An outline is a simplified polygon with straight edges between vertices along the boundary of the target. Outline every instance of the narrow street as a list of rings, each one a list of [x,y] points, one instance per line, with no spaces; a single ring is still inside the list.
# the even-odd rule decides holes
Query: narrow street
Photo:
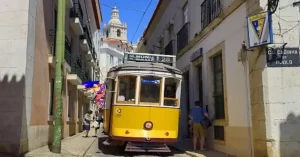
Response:
[[[106,138],[106,136],[105,135],[101,135],[98,139],[97,141],[96,139],[89,149],[86,154],[85,157],[121,157],[125,156],[132,157],[130,156],[148,157],[148,156],[151,157],[168,156],[179,157],[189,157],[185,153],[177,150],[171,149],[172,151],[172,153],[129,153],[114,147],[107,147],[102,144],[102,143]]]

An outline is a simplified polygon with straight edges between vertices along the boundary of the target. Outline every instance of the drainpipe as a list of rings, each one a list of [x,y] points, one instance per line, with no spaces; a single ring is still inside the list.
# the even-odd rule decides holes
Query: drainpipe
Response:
[[[245,77],[246,101],[246,106],[247,114],[248,120],[247,118],[248,124],[248,134],[249,138],[250,152],[250,157],[254,157],[254,147],[253,142],[252,125],[251,108],[250,94],[249,79],[249,72],[248,55],[247,50],[244,44],[243,47],[242,54],[240,55],[245,55],[245,59],[241,59],[243,60]]]
[[[65,39],[65,24],[66,4],[66,0],[59,0],[57,9],[58,8],[56,38],[56,46],[55,53],[56,51],[55,80],[55,90],[54,88],[56,105],[54,112],[53,136],[53,141],[52,145],[51,152],[59,154],[61,153],[61,149],[62,129],[62,115],[63,110],[62,89],[62,85],[63,77],[62,64],[64,60]]]

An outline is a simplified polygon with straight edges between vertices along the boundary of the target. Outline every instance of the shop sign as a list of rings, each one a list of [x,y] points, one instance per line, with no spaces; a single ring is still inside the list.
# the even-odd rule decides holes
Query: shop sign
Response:
[[[200,48],[194,52],[193,53],[190,57],[190,61],[192,62],[199,58],[199,57],[203,56],[203,48]]]
[[[272,16],[270,12],[268,10],[267,12],[263,12],[249,17],[247,17],[247,26],[248,34],[249,46],[250,48],[255,47],[271,44],[273,43],[273,35],[272,20]]]
[[[268,48],[267,51],[267,66],[270,67],[300,67],[300,61],[299,48]]]

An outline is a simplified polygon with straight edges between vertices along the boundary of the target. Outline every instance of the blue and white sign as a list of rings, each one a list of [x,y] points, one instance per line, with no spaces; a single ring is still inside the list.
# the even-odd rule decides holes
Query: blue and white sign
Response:
[[[199,58],[199,57],[203,56],[203,48],[200,48],[196,50],[190,57],[190,61],[192,62]]]
[[[248,17],[247,18],[247,25],[248,33],[249,47],[256,47],[269,44],[273,44],[273,38],[272,17],[271,19],[272,16],[268,10],[267,12],[265,12]]]
[[[142,81],[142,84],[160,84],[160,80],[153,80],[145,79],[140,80]]]

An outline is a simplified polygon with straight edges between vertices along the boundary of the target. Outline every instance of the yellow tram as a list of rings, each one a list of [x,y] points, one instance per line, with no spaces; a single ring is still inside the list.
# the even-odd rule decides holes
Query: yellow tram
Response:
[[[114,140],[126,142],[126,147],[125,151],[137,151],[168,152],[170,151],[166,145],[168,143],[177,141],[180,109],[180,98],[182,74],[181,71],[175,68],[176,60],[176,56],[139,53],[125,53],[124,58],[124,64],[111,68],[107,75],[107,85],[104,110],[104,133],[108,134],[111,139]]]

